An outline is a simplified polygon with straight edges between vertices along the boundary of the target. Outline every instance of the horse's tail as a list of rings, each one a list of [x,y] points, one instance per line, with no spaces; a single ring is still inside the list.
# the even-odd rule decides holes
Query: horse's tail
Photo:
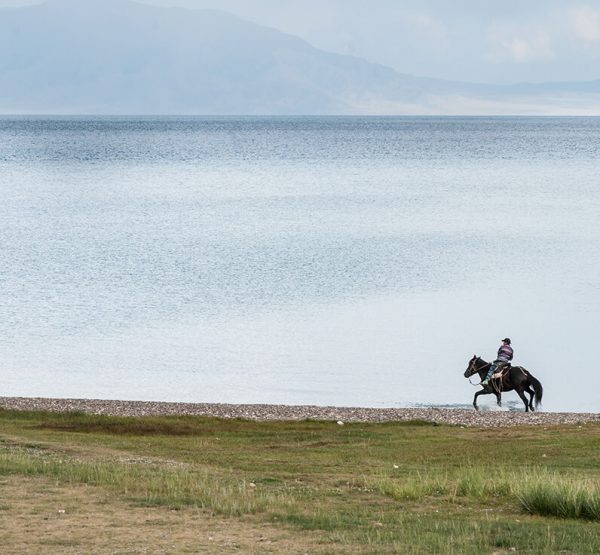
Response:
[[[541,382],[528,372],[528,377],[531,384],[535,392],[534,399],[536,410],[542,401],[543,392],[543,388]]]

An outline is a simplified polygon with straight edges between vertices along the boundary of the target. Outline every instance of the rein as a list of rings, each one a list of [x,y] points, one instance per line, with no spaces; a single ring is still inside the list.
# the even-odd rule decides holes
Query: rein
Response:
[[[499,388],[492,384],[492,389],[496,390],[498,393],[502,393],[503,389],[503,379],[505,374],[505,370],[502,370],[502,379],[500,379]],[[474,383],[471,381],[471,377],[476,374],[480,371],[475,367],[473,372],[468,378],[469,383],[473,386],[477,387],[483,384],[483,379],[478,383]],[[525,377],[527,375],[525,371],[522,367],[512,367],[515,368],[519,368]],[[481,371],[488,365],[492,366],[492,363],[487,363],[481,367]],[[475,360],[471,366],[475,366]]]
[[[471,381],[471,377],[476,374],[478,374],[478,371],[476,367],[475,370],[468,378],[468,381],[472,386],[477,387],[483,384],[483,379],[478,383],[474,383]],[[483,369],[487,364],[491,365],[491,363],[486,363],[482,368]],[[473,366],[475,365],[475,361],[474,360],[471,366]]]
[[[478,382],[480,383],[474,383],[471,381],[471,377],[475,374],[471,374],[473,375],[469,376],[468,380],[470,384],[471,385],[475,387],[476,387],[482,384],[484,382],[482,381]]]

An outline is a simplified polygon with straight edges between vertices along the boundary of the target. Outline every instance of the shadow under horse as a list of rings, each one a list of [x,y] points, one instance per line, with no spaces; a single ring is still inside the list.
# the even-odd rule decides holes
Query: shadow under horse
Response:
[[[483,395],[492,394],[496,395],[498,406],[501,406],[501,393],[505,391],[515,391],[525,404],[525,411],[534,411],[534,402],[536,409],[542,401],[543,389],[541,382],[532,375],[525,369],[519,366],[509,366],[509,368],[501,370],[502,374],[500,378],[494,378],[486,385],[481,384],[483,388],[475,393],[473,403],[474,408],[478,411],[477,401],[478,395]],[[475,355],[469,362],[469,364],[464,374],[465,378],[470,378],[473,374],[478,374],[482,383],[490,368],[492,363],[485,361]],[[530,399],[527,400],[525,393],[529,393]]]

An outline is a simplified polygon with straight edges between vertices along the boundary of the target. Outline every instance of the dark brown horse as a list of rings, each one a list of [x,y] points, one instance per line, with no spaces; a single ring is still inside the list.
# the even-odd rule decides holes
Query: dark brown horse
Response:
[[[480,395],[495,394],[497,399],[498,406],[501,406],[501,392],[515,390],[524,403],[526,412],[534,410],[534,400],[536,409],[541,402],[543,393],[543,388],[541,383],[525,369],[519,366],[509,366],[502,374],[501,378],[494,378],[486,385],[480,384],[484,388],[475,393],[473,404],[476,410],[479,410],[477,404],[477,397]],[[464,375],[467,379],[476,374],[478,374],[482,383],[492,364],[474,355],[470,361]],[[529,402],[526,397],[525,392],[530,395]]]

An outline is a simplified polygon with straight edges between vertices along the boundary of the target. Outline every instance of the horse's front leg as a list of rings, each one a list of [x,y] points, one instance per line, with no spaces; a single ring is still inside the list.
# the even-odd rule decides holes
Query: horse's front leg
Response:
[[[479,395],[484,394],[489,394],[490,392],[485,388],[475,393],[473,403],[474,408],[478,411],[479,409],[477,405],[477,399]]]
[[[495,393],[497,400],[497,404],[500,408],[502,406],[501,401],[501,394],[499,392],[495,392]]]

